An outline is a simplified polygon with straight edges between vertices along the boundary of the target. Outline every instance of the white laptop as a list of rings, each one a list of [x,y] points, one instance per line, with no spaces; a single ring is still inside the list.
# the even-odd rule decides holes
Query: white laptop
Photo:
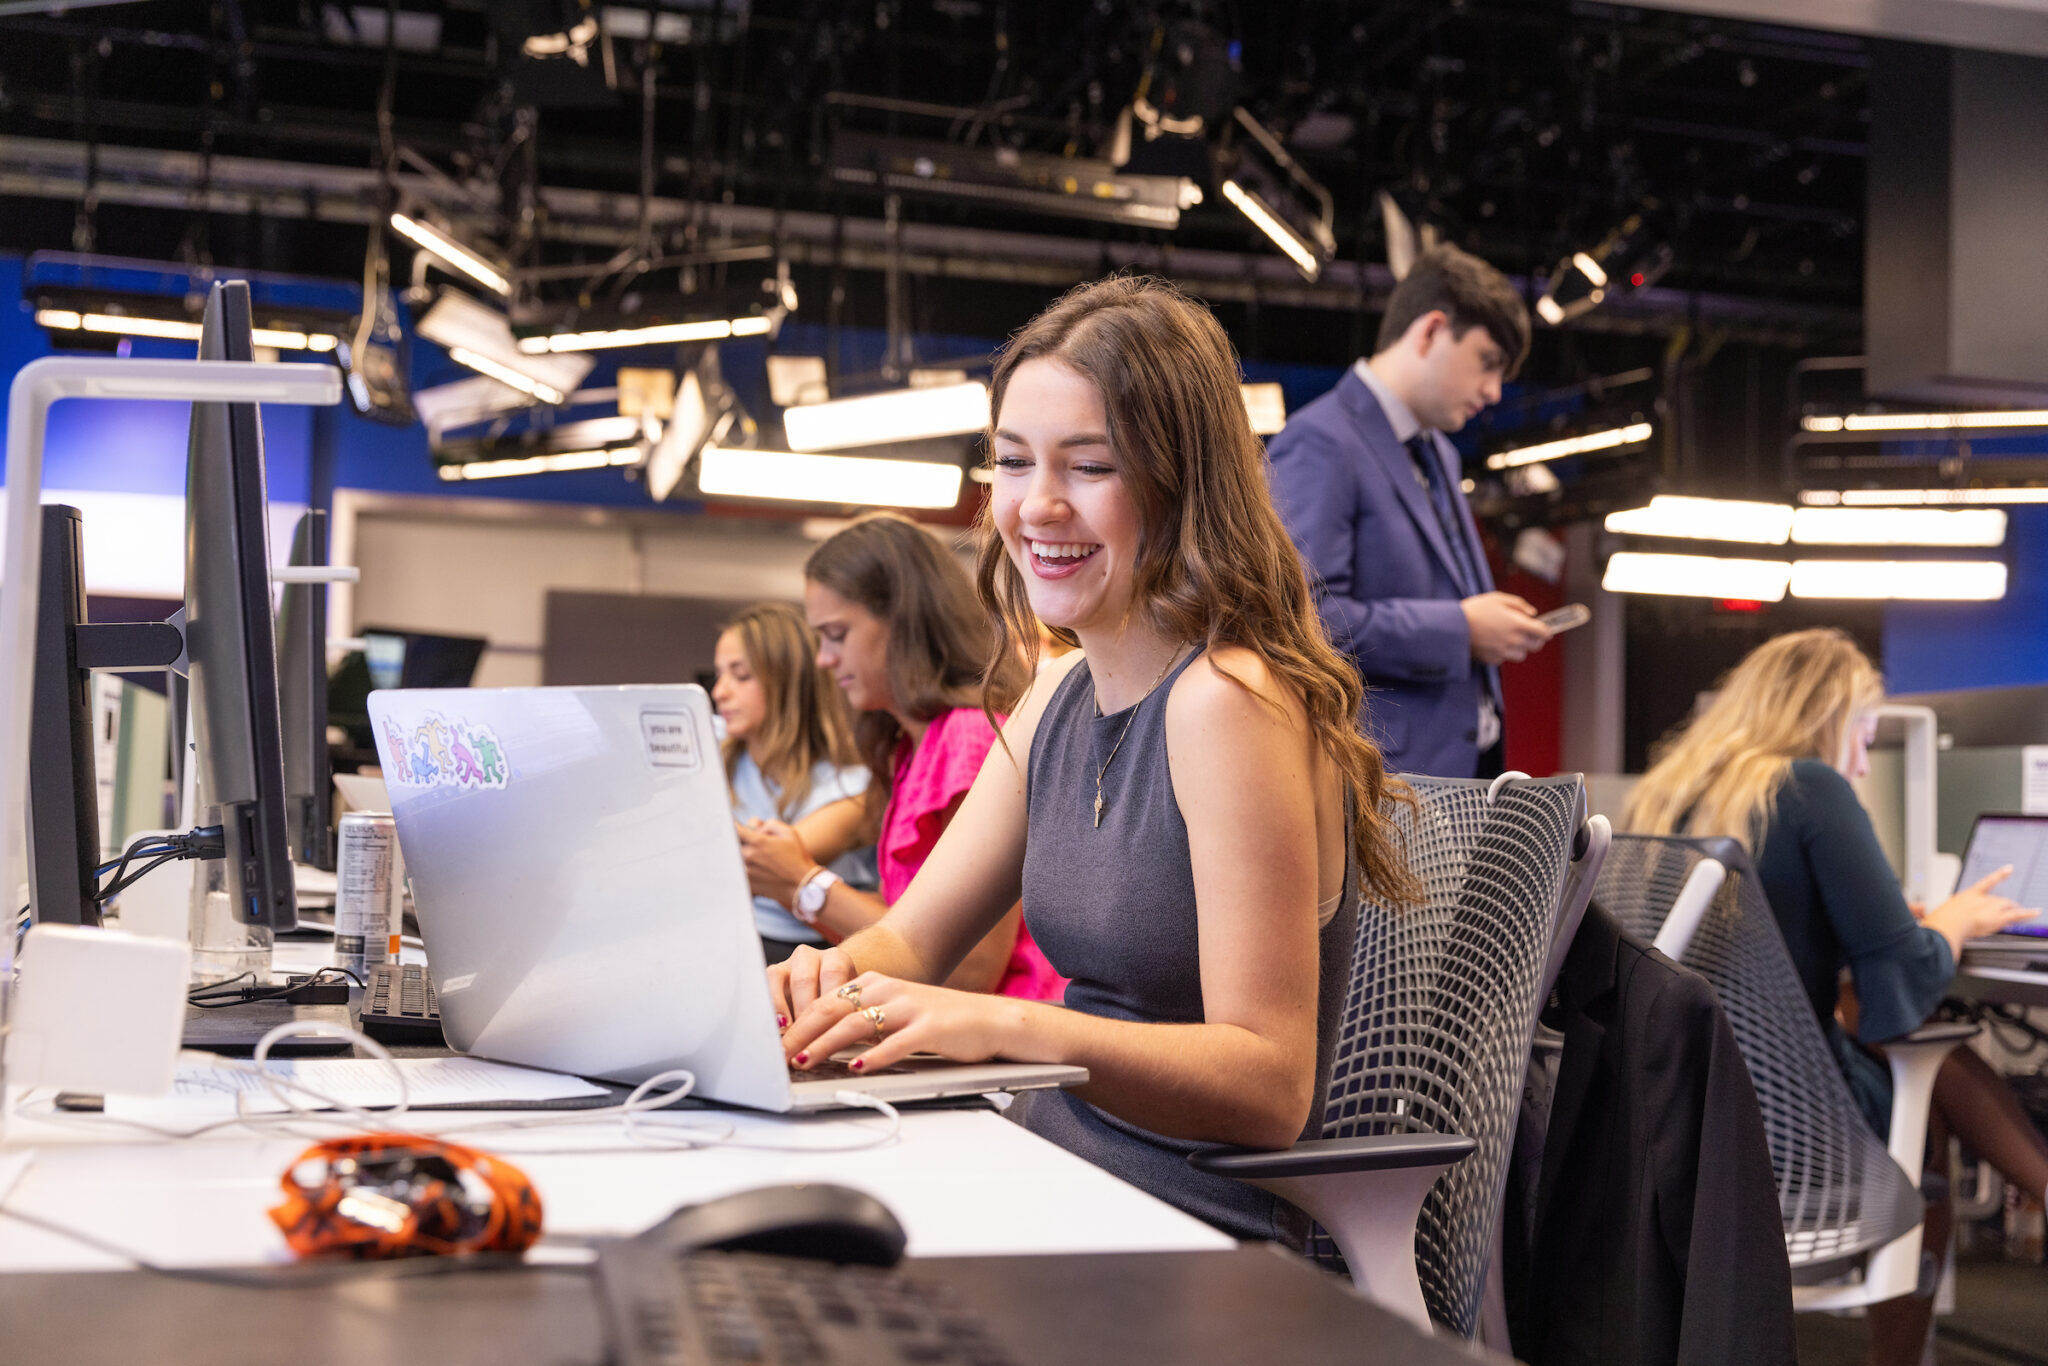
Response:
[[[1993,891],[2024,906],[2048,912],[2048,815],[1980,814],[1974,822],[1956,886],[1965,888],[2009,864],[2014,872]],[[1998,934],[1968,941],[1964,950],[1973,955],[2015,955],[2022,958],[2048,958],[2048,913],[2019,923]]]
[[[1082,1084],[1086,1069],[1041,1064],[958,1064],[919,1058],[872,1075],[790,1072],[784,1059],[706,692],[691,686],[376,691],[368,701],[446,1039],[456,1050],[488,1058],[632,1084],[677,1067],[696,1074],[696,1095],[782,1113],[834,1108],[834,1092],[860,1091],[891,1102]]]

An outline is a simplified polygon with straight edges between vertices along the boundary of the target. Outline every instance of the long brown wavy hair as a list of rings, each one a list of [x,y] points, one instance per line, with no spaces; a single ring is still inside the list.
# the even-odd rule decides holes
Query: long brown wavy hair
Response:
[[[811,790],[813,769],[821,759],[843,767],[858,763],[850,713],[840,689],[816,665],[816,638],[801,612],[790,604],[775,602],[753,605],[735,616],[722,630],[735,635],[748,667],[762,686],[767,710],[754,743],[762,775],[776,792],[778,813],[787,821],[801,809]],[[740,757],[749,750],[747,742],[728,737],[722,753],[729,784]]]
[[[1794,760],[1812,757],[1840,767],[1853,726],[1883,699],[1882,676],[1856,643],[1840,629],[1818,628],[1779,635],[1755,649],[1722,678],[1712,703],[1661,743],[1654,764],[1628,795],[1622,817],[1622,828],[1637,833],[1732,837],[1754,852]]]
[[[1386,902],[1412,903],[1420,892],[1386,809],[1410,794],[1386,775],[1380,752],[1361,730],[1362,682],[1354,666],[1331,646],[1316,611],[1305,572],[1269,495],[1263,446],[1248,422],[1235,352],[1211,312],[1162,279],[1116,275],[1072,290],[1015,335],[994,366],[990,411],[999,417],[1008,384],[1021,365],[1044,357],[1093,379],[1101,392],[1119,475],[1137,510],[1139,530],[1131,609],[1167,639],[1249,649],[1301,701],[1315,740],[1353,795],[1351,840],[1366,886]],[[1010,659],[1037,660],[1038,630],[1024,587],[985,506],[980,520],[977,589],[998,627],[988,655],[991,670]],[[1053,636],[1074,644],[1071,634],[1053,627]]]
[[[991,623],[977,602],[973,582],[963,565],[920,526],[899,514],[880,512],[864,515],[820,545],[805,562],[804,575],[878,617],[887,626],[886,669],[891,694],[897,708],[920,722],[929,722],[949,709],[993,705],[999,712],[1014,704],[1029,680],[1021,655],[991,655]],[[877,822],[893,788],[894,755],[905,731],[889,711],[864,711],[855,719],[855,742],[871,773],[866,800],[870,819]]]

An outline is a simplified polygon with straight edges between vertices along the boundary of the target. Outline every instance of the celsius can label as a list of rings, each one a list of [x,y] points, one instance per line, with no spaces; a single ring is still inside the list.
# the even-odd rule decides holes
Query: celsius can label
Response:
[[[398,924],[399,850],[394,819],[383,813],[347,813],[339,820],[335,912],[335,952],[337,965],[363,977],[369,966],[390,961]]]

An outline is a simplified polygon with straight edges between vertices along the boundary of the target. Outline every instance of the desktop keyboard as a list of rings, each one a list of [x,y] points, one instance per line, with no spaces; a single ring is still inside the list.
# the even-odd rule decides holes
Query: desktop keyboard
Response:
[[[358,1027],[366,1034],[384,1043],[443,1044],[437,997],[424,964],[381,963],[368,968]]]
[[[755,1366],[824,1366],[835,1361],[865,1366],[911,1363],[939,1366],[1013,1366],[1014,1358],[992,1338],[978,1315],[949,1290],[904,1271],[738,1252],[672,1252],[631,1242],[601,1246],[598,1265],[602,1299],[615,1366],[720,1366],[728,1362]]]

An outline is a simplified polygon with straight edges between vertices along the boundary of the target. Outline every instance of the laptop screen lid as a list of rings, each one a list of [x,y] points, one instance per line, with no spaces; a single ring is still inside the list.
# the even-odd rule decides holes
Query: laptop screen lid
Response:
[[[2005,934],[2048,938],[2048,815],[1982,814],[1974,822],[1958,880],[1958,889],[1968,887],[2009,863],[2015,871],[1993,890],[2023,906],[2042,910],[2045,914],[2005,929]]]
[[[373,691],[369,706],[448,1044],[478,1056],[627,1083],[680,1067],[696,1074],[698,1095],[764,1109],[786,1111],[792,1100],[706,693],[690,686]]]

